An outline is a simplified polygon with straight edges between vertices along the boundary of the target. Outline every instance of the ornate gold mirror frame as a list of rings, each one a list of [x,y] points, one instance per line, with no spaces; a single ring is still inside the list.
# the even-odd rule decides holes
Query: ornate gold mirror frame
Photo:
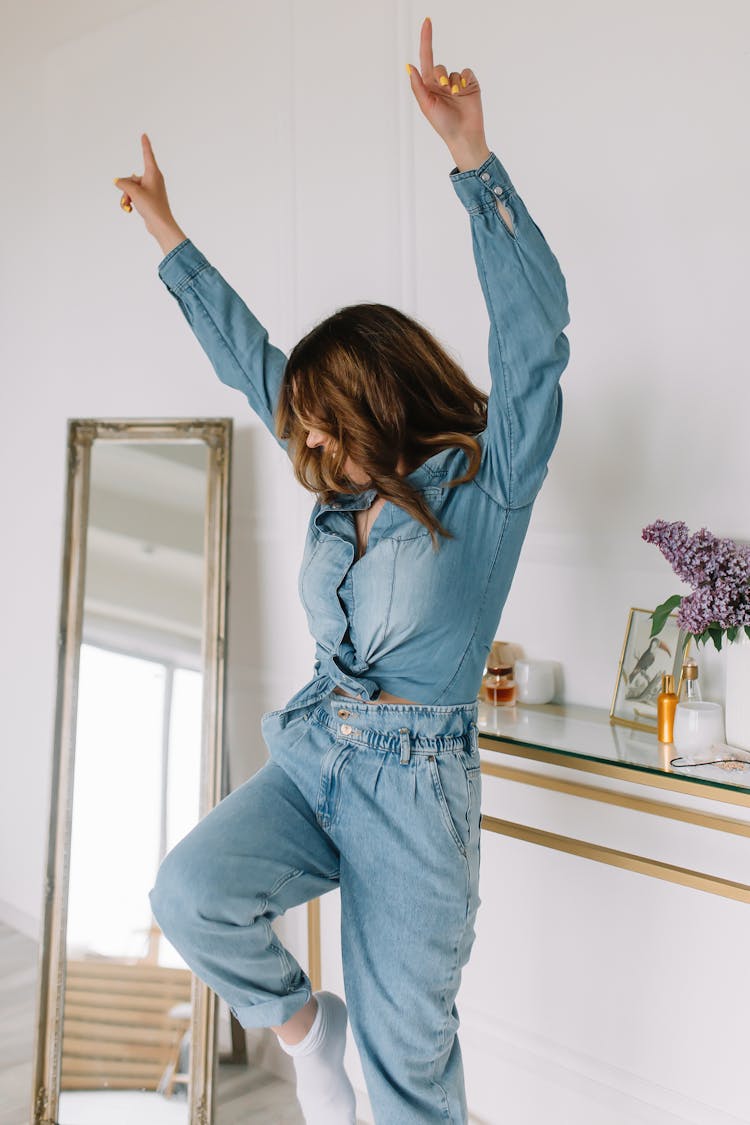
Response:
[[[58,644],[58,672],[51,781],[48,848],[39,961],[31,1115],[34,1125],[56,1125],[59,1115],[63,1014],[66,979],[66,946],[76,728],[93,447],[95,442],[205,443],[206,494],[203,531],[202,680],[199,817],[203,817],[222,798],[227,774],[223,748],[230,470],[232,418],[206,419],[74,419],[68,421],[68,458]],[[192,973],[187,1125],[208,1125],[213,1116],[217,1028],[217,996]]]

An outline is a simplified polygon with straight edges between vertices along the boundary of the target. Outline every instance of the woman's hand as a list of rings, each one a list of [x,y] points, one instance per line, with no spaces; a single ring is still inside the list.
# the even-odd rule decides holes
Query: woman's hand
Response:
[[[120,205],[126,211],[132,211],[131,202],[143,219],[147,230],[156,238],[165,254],[187,237],[177,224],[172,214],[168,199],[163,175],[156,162],[148,136],[144,133],[141,137],[144,165],[144,172],[142,176],[134,174],[129,177],[115,178],[114,183],[123,193]]]
[[[444,65],[433,63],[431,20],[427,17],[423,22],[420,34],[420,55],[421,75],[413,65],[409,64],[411,86],[421,111],[448,147],[460,171],[476,168],[491,154],[485,139],[480,87],[473,71],[468,68],[448,73]]]

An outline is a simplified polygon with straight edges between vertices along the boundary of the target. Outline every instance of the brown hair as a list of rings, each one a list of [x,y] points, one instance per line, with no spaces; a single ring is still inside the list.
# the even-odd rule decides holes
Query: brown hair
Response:
[[[278,437],[288,440],[295,478],[307,489],[317,493],[321,503],[332,503],[335,492],[355,493],[371,486],[427,527],[436,546],[436,532],[453,539],[453,534],[440,524],[421,493],[395,470],[401,456],[410,473],[435,452],[454,445],[465,449],[470,464],[463,475],[441,486],[453,487],[473,479],[479,468],[482,448],[473,436],[486,428],[488,395],[473,385],[468,376],[426,328],[396,308],[380,303],[363,303],[341,308],[317,325],[294,346],[288,358],[274,417]],[[371,478],[370,486],[358,485],[343,471],[347,456]],[[326,446],[308,447],[306,441],[308,428],[315,428],[335,439]]]

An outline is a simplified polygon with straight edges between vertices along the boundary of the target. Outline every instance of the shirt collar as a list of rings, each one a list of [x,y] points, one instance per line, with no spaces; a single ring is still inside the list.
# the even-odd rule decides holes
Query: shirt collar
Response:
[[[408,482],[421,492],[432,486],[439,486],[448,473],[447,462],[449,456],[455,452],[453,446],[440,451],[429,458],[404,478]],[[332,503],[321,505],[321,511],[333,509],[338,510],[359,510],[370,507],[377,495],[376,489],[370,488],[357,493],[337,493],[337,499]]]

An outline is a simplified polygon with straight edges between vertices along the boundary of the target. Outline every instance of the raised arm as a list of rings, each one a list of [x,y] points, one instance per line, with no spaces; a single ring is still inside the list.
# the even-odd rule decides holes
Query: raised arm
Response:
[[[159,277],[176,300],[221,381],[243,392],[252,408],[272,434],[279,445],[286,450],[289,443],[275,434],[273,415],[287,359],[282,351],[269,342],[267,331],[232,287],[194,244],[187,238],[165,255],[158,268]]]
[[[277,438],[273,416],[287,359],[283,352],[269,342],[267,331],[237,293],[185,234],[175,221],[168,199],[163,175],[157,165],[148,136],[144,133],[141,137],[145,174],[114,179],[114,183],[122,192],[121,207],[130,213],[134,206],[143,219],[147,229],[161,246],[164,256],[158,267],[159,276],[178,304],[222,382],[243,392],[251,406],[282,448],[288,451],[288,441]]]
[[[474,169],[462,171],[455,167],[449,177],[470,218],[474,257],[490,320],[489,362],[492,384],[490,395],[482,472],[486,489],[508,507],[521,507],[533,502],[547,474],[547,465],[560,431],[562,418],[562,391],[558,382],[569,360],[569,343],[563,329],[570,322],[566,285],[557,260],[496,155],[492,152]]]
[[[502,164],[486,144],[479,82],[471,69],[450,72],[433,62],[431,20],[424,19],[420,34],[420,71],[410,66],[410,85],[422,112],[447,145],[455,163],[449,177],[470,218],[474,255],[490,319],[489,362],[492,381],[481,471],[485,489],[506,507],[523,507],[533,501],[547,473],[547,462],[558,437],[562,418],[562,393],[558,381],[569,359],[569,344],[563,330],[569,321],[566,285],[557,261],[538,226],[534,223]]]

